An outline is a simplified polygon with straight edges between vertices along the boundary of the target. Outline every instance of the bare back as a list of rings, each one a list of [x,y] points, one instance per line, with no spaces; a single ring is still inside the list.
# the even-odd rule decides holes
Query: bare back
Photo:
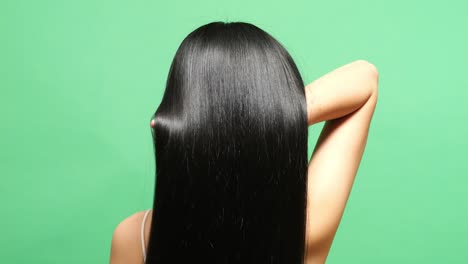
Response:
[[[340,222],[356,176],[365,148],[371,121],[376,106],[378,74],[374,65],[362,60],[358,60],[336,69],[323,76],[305,87],[308,111],[308,117],[310,125],[326,121],[310,159],[308,169],[308,187],[305,264],[311,264],[325,263]],[[140,228],[146,211],[140,211],[122,221],[116,229],[112,240],[111,259],[111,264],[128,263],[142,263],[144,255],[142,250]],[[144,224],[144,247],[148,246],[149,231],[153,217],[151,210]]]

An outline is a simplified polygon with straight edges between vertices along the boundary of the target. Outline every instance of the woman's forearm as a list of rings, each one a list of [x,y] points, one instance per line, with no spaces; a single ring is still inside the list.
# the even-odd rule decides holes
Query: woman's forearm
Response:
[[[324,75],[306,86],[305,91],[307,103],[308,124],[310,125],[324,121],[338,118],[349,114],[360,108],[370,97],[377,90],[378,80],[378,72],[376,67],[367,61],[363,60],[357,60],[340,67]]]

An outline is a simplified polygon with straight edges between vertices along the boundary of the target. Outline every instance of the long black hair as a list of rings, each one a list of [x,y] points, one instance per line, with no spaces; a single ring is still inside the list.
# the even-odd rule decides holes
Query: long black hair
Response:
[[[212,22],[195,29],[181,43],[171,64],[164,94],[161,103],[152,117],[156,121],[152,131],[156,162],[156,180],[153,207],[153,214],[146,262],[159,264],[178,263],[279,263],[291,264],[303,263],[305,243],[307,193],[307,141],[308,135],[306,101],[303,81],[292,58],[282,45],[269,34],[256,26],[245,22]]]

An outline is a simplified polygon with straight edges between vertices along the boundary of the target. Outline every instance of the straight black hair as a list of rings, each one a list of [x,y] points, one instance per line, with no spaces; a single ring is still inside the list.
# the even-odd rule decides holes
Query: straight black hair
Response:
[[[307,150],[308,128],[304,83],[292,58],[282,45],[269,34],[253,24],[242,22],[213,22],[195,29],[181,43],[171,64],[162,101],[152,118],[156,121],[152,132],[156,162],[156,180],[153,207],[153,214],[146,262],[159,264],[178,263],[280,263],[289,264],[304,263],[307,198]]]

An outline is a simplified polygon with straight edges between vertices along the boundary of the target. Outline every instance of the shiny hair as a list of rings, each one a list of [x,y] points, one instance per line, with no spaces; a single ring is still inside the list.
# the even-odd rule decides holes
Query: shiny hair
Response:
[[[268,33],[252,24],[244,22],[212,22],[195,29],[181,43],[171,64],[162,101],[152,117],[156,121],[152,131],[156,164],[153,214],[146,262],[159,264],[178,263],[283,263],[291,264],[304,263],[307,193],[307,150],[308,128],[304,83],[294,61],[284,47]]]

